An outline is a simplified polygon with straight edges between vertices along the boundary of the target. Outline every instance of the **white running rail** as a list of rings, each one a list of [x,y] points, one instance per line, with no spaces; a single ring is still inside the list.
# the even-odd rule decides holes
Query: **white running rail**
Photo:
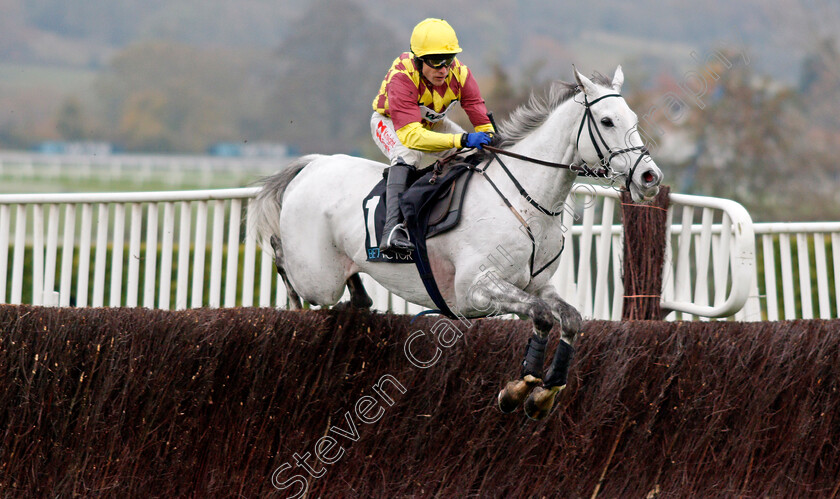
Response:
[[[259,188],[96,194],[0,195],[0,280],[0,303],[28,303],[40,305],[125,306],[171,309],[207,306],[286,306],[285,288],[278,284],[270,255],[260,251],[244,223],[248,204]],[[767,270],[773,267],[775,253],[766,252],[767,245],[779,241],[782,272],[791,267],[790,235],[795,235],[800,248],[812,227],[780,224],[753,225],[745,209],[731,200],[672,193],[662,306],[672,311],[667,318],[732,317],[754,320],[779,318],[780,306],[768,297],[778,294]],[[623,293],[621,278],[622,244],[618,192],[609,188],[578,184],[571,195],[562,221],[570,230],[557,273],[552,278],[561,295],[590,318],[620,319]],[[840,223],[820,227],[831,233],[835,276],[833,289],[829,287],[825,246],[816,239],[817,293],[821,316],[837,316],[825,303],[838,296],[836,275],[840,260]],[[376,308],[411,314],[422,309],[388,293],[363,275]],[[804,298],[798,302],[791,271],[781,277],[785,319],[800,313],[806,318],[811,307]],[[759,296],[755,256],[754,226],[765,242],[762,290],[773,290]],[[810,286],[810,273],[799,271],[799,287]],[[809,265],[808,254],[797,252],[800,271]]]
[[[747,303],[745,320],[809,319],[814,318],[828,319],[840,317],[840,222],[810,222],[806,223],[760,223],[754,225],[756,234],[761,236],[761,254],[758,261],[762,263],[763,271],[757,272],[754,281],[761,284],[759,294],[759,287],[752,287],[750,299]],[[826,251],[830,242],[831,252]]]
[[[165,309],[210,306],[286,306],[285,290],[277,284],[270,256],[262,252],[257,275],[257,250],[254,238],[249,234],[242,234],[245,229],[243,205],[258,192],[258,187],[216,190],[89,194],[0,195],[0,278],[7,286],[0,286],[0,303],[70,306],[139,306]],[[26,290],[23,285],[26,276],[32,281]],[[11,242],[11,276],[8,271]],[[207,260],[208,236],[212,239]],[[209,279],[209,289],[205,284],[206,275]],[[63,223],[59,216],[63,206]]]
[[[751,217],[740,204],[726,199],[671,193],[670,200],[662,305],[663,309],[682,313],[681,317],[687,319],[693,314],[704,317],[725,317],[735,315],[744,305],[750,293],[750,278],[754,273],[754,238]],[[562,297],[578,308],[585,317],[620,320],[623,297],[621,262],[623,257],[622,226],[616,223],[621,211],[614,206],[621,196],[614,189],[577,183],[566,206],[585,206],[578,224],[572,225],[572,237],[567,239],[559,270],[552,279]],[[564,223],[567,227],[573,222],[571,213],[564,213]],[[691,245],[693,233],[699,235],[699,244]],[[702,224],[694,224],[695,214],[701,214]],[[671,225],[676,215],[681,217],[681,225]],[[670,313],[667,318],[676,319],[676,313]],[[600,223],[595,226],[595,219],[599,215]]]

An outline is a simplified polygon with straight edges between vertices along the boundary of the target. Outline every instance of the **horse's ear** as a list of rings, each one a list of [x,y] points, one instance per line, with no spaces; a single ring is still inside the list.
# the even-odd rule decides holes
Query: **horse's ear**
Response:
[[[611,84],[612,88],[617,92],[620,92],[621,87],[624,81],[624,77],[621,65],[618,65],[617,69],[616,69],[614,77]]]
[[[595,87],[594,83],[592,81],[582,74],[573,66],[575,75],[575,78],[578,85],[587,95],[591,95],[594,93]]]

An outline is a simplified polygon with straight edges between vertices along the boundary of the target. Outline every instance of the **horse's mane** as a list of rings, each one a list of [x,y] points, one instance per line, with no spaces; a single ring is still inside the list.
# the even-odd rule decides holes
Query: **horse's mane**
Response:
[[[502,147],[510,146],[521,140],[542,124],[557,107],[578,93],[579,89],[577,84],[563,81],[557,81],[552,83],[546,95],[541,97],[532,91],[527,103],[521,105],[511,113],[507,120],[501,123],[499,132],[503,138]],[[594,83],[607,87],[611,87],[611,80],[596,71],[591,78]]]

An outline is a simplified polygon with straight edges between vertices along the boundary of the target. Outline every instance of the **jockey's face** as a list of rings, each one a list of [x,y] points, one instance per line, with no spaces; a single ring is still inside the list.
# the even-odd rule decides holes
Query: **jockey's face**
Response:
[[[449,71],[449,66],[443,66],[437,69],[432,67],[425,63],[422,63],[422,72],[424,77],[435,86],[438,86],[444,83]]]

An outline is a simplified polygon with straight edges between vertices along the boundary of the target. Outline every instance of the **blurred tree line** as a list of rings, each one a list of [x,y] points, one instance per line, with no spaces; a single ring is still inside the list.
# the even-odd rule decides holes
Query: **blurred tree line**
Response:
[[[262,51],[251,48],[205,48],[181,42],[150,41],[133,44],[117,53],[96,79],[90,97],[72,95],[62,103],[55,118],[57,138],[72,140],[107,140],[128,151],[147,151],[200,153],[217,141],[268,141],[289,143],[302,152],[351,153],[379,156],[369,136],[369,119],[372,101],[392,60],[408,47],[409,32],[395,32],[385,19],[370,14],[355,3],[316,0],[292,27],[276,51]],[[490,105],[500,120],[527,98],[531,88],[547,82],[538,76],[543,63],[534,63],[521,74],[513,75],[496,61],[489,76],[476,73]],[[466,53],[463,60],[472,67],[479,65],[478,55]]]
[[[69,36],[85,35],[123,45],[99,72],[89,94],[71,95],[61,103],[51,120],[53,139],[110,141],[128,151],[201,153],[217,141],[266,141],[288,143],[302,152],[351,153],[380,158],[368,132],[371,102],[392,59],[407,48],[410,30],[402,29],[368,0],[345,1],[249,0],[239,7],[214,2],[200,13],[187,1],[172,2],[125,0],[126,11],[119,11],[96,0],[73,9],[57,0],[32,1],[0,0],[11,7],[1,26],[17,29],[9,19],[26,19]],[[829,148],[840,139],[840,62],[836,36],[830,34],[809,46],[798,84],[782,84],[761,76],[756,63],[748,63],[737,53],[724,54],[731,67],[716,65],[700,57],[692,71],[706,76],[702,109],[691,96],[699,82],[685,81],[673,67],[652,72],[650,60],[625,61],[625,94],[641,120],[641,127],[675,191],[730,197],[745,203],[757,219],[837,218],[839,177]],[[452,7],[466,51],[462,58],[475,72],[489,107],[500,122],[534,90],[541,93],[553,77],[571,78],[571,62],[581,55],[564,48],[584,29],[580,23],[558,32],[555,17],[578,18],[609,30],[611,19],[592,20],[576,14],[584,6],[538,6],[526,1],[525,10],[544,12],[543,18],[517,17],[519,10],[497,0],[487,6],[510,14],[504,23],[485,12],[479,25],[488,31],[460,30],[472,16],[464,7]],[[17,147],[30,145],[36,135],[0,130],[0,142]],[[415,20],[419,14],[399,0],[397,17]],[[615,68],[599,60],[578,61],[610,74]],[[189,23],[197,19],[214,30],[198,30]],[[714,31],[702,31],[698,23],[697,36],[715,37]],[[103,17],[109,21],[93,27],[88,22]],[[128,25],[128,12],[142,21]],[[220,42],[214,44],[208,33],[217,33]],[[486,51],[478,55],[476,39]],[[241,27],[246,25],[253,28],[244,35]],[[665,8],[663,16],[678,15]],[[679,38],[671,29],[665,37]],[[632,16],[630,6],[620,11]]]
[[[69,140],[107,140],[128,151],[147,151],[200,153],[216,141],[267,141],[288,143],[303,152],[367,154],[377,158],[379,153],[370,139],[369,122],[372,101],[392,60],[408,48],[409,32],[395,32],[383,18],[373,16],[354,3],[316,0],[292,28],[276,50],[264,51],[242,48],[204,48],[180,42],[150,41],[130,45],[117,54],[95,80],[91,99],[72,95],[62,103],[55,118],[57,136]],[[516,79],[498,63],[493,63],[489,77],[476,72],[490,105],[500,120],[527,98],[532,86],[521,83],[539,81],[540,62],[533,65]],[[466,53],[464,60],[472,67],[478,56]]]
[[[745,55],[731,51],[717,52],[680,80],[665,76],[656,88],[634,93],[631,104],[640,116],[640,130],[666,174],[667,181],[678,192],[702,194],[734,199],[747,206],[755,220],[773,221],[835,219],[840,209],[838,190],[840,175],[831,147],[840,141],[840,82],[837,69],[840,63],[834,40],[820,44],[817,51],[808,59],[799,88],[783,85],[757,73]],[[683,154],[669,153],[682,146]]]
[[[187,152],[200,153],[216,141],[268,141],[289,143],[304,151],[341,152],[361,151],[365,147],[372,100],[388,65],[403,49],[404,41],[352,3],[334,4],[326,0],[317,0],[293,28],[276,51],[222,48],[207,49],[188,44],[168,41],[153,41],[131,45],[117,54],[95,82],[92,99],[86,102],[75,96],[68,98],[61,107],[56,118],[57,131],[63,138],[108,140],[129,151]]]

